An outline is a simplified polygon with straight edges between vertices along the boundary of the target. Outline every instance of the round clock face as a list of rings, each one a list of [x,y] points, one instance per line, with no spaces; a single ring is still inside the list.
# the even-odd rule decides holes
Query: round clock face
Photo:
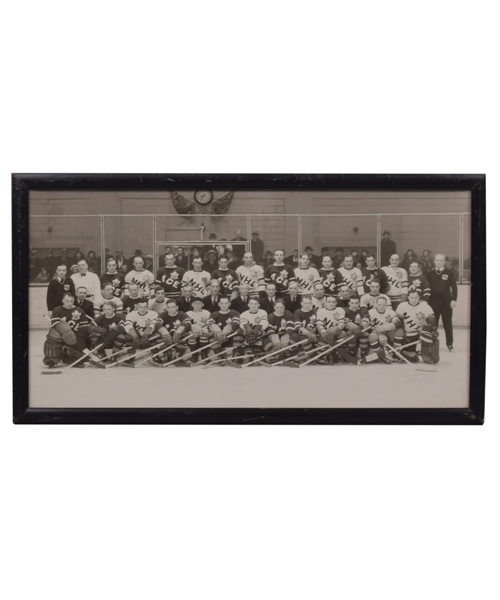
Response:
[[[197,190],[194,194],[194,200],[200,205],[204,206],[208,205],[212,202],[213,198],[213,192],[210,190]]]

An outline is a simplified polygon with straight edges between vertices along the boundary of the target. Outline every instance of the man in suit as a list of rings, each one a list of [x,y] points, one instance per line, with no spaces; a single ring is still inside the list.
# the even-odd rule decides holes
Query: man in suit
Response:
[[[211,276],[214,271],[218,269],[217,252],[215,249],[210,249],[208,252],[208,260],[205,261],[203,265],[203,269],[209,273]]]
[[[128,266],[129,260],[124,257],[123,252],[122,250],[117,250],[116,255],[117,270],[120,272],[123,272],[123,265],[125,265],[128,272]]]
[[[246,238],[242,237],[242,232],[240,229],[236,229],[235,233],[235,237],[232,241],[237,243],[232,244],[234,254],[239,257],[242,258],[245,253],[246,249]]]
[[[291,281],[288,286],[289,294],[285,296],[285,304],[286,310],[290,311],[294,315],[295,311],[301,308],[301,298],[299,295],[299,284],[295,281]]]
[[[94,306],[92,301],[86,299],[88,293],[87,289],[83,286],[79,286],[76,290],[75,306],[80,308],[92,319],[94,319]]]
[[[182,268],[186,271],[188,270],[188,258],[189,257],[185,256],[183,248],[179,247],[178,247],[176,251],[175,260],[175,265]]]
[[[53,273],[54,274],[59,261],[53,254],[52,248],[46,249],[46,255],[42,262],[41,266],[46,268],[47,272],[48,272],[52,278]]]
[[[192,303],[193,293],[193,289],[191,285],[185,285],[181,291],[181,296],[177,299],[179,310],[180,311],[185,313],[189,311],[193,310]]]
[[[390,259],[393,254],[396,254],[396,246],[395,242],[390,239],[391,234],[387,229],[383,233],[383,238],[381,242],[381,259],[380,266],[385,267],[390,265]]]
[[[254,231],[252,234],[251,247],[251,251],[253,255],[255,262],[259,262],[263,259],[264,253],[264,243],[259,237],[259,232]]]
[[[313,248],[310,246],[306,246],[305,251],[309,257],[310,265],[311,266],[317,269],[321,268],[321,260],[318,256],[313,254]]]
[[[61,251],[61,255],[58,260],[58,264],[57,266],[61,265],[65,265],[67,268],[68,273],[72,263],[72,258],[68,256],[68,253],[66,248],[62,248]]]
[[[245,283],[241,283],[239,287],[239,296],[232,300],[230,307],[234,310],[241,314],[242,313],[249,310],[249,302],[250,298],[249,293],[249,285]]]
[[[211,313],[218,311],[220,310],[219,303],[221,297],[220,292],[220,285],[217,279],[210,282],[210,289],[209,287],[210,294],[205,297],[203,301],[203,308]]]
[[[276,296],[276,285],[273,283],[267,283],[266,286],[265,294],[260,300],[260,307],[258,308],[265,310],[268,315],[273,313],[275,309],[275,304],[277,299]]]

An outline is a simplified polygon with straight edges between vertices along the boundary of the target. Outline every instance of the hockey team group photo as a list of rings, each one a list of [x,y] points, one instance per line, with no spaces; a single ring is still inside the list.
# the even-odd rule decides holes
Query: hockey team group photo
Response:
[[[133,197],[132,193],[33,192],[30,201],[30,391],[34,406],[292,406],[310,407],[329,406],[462,406],[467,399],[470,295],[470,198],[464,193],[358,193],[216,192],[208,189]]]

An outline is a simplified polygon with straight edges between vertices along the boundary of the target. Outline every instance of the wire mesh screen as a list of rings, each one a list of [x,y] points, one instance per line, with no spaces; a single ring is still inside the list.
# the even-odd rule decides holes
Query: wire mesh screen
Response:
[[[370,253],[377,254],[377,215],[301,215],[301,241],[303,250],[308,246],[312,247],[313,255],[327,254],[333,257],[337,249],[341,249],[343,254],[357,252],[359,258],[355,261],[356,265],[360,260],[364,250]]]
[[[41,272],[42,267],[45,267],[50,278],[62,256],[70,274],[72,264],[82,257],[88,259],[90,270],[100,273],[101,240],[101,219],[99,214],[94,216],[30,216],[30,281],[34,282]],[[43,284],[45,281],[36,281]]]

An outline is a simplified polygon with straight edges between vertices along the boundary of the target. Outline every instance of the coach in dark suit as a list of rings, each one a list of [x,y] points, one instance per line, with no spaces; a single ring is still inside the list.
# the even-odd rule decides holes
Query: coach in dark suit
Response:
[[[249,293],[249,288],[248,284],[241,284],[239,290],[239,296],[232,300],[230,307],[231,309],[235,310],[240,314],[248,310],[249,310],[249,302],[250,298]]]
[[[434,262],[435,268],[430,271],[427,276],[430,287],[430,297],[429,304],[435,314],[437,325],[441,316],[445,332],[446,342],[449,351],[453,351],[453,331],[452,320],[453,310],[456,306],[458,291],[455,275],[450,269],[445,268],[446,258],[444,254],[436,254]]]
[[[203,308],[211,313],[215,312],[220,310],[219,303],[221,297],[220,290],[220,285],[217,279],[210,282],[210,294],[204,298],[203,304]]]
[[[296,310],[301,309],[301,298],[298,293],[299,289],[298,283],[295,281],[291,281],[288,286],[289,294],[285,296],[284,301],[285,299],[285,304],[286,310],[290,311],[293,315]]]
[[[260,302],[260,307],[258,308],[265,310],[268,315],[273,313],[275,308],[275,303],[277,298],[276,295],[276,287],[274,283],[268,283],[266,286],[266,290],[265,294],[261,297]]]

